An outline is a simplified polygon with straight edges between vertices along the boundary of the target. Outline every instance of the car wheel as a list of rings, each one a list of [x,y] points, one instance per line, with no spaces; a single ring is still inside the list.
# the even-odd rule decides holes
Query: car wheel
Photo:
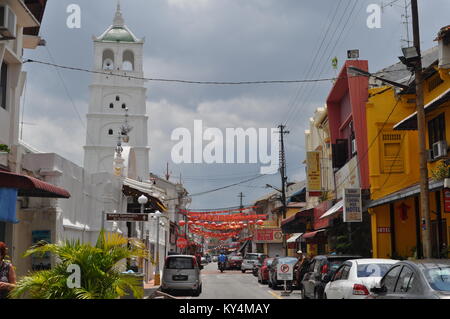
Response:
[[[247,271],[243,269],[241,270],[243,274],[244,273]]]
[[[323,299],[328,299],[326,293],[323,294]]]
[[[270,280],[268,282],[268,287],[271,288],[272,288],[272,284]]]

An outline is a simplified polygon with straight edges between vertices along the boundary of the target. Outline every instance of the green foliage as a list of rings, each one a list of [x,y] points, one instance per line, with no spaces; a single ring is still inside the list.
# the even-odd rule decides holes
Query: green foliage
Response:
[[[10,153],[10,150],[8,146],[4,144],[0,144],[0,152],[5,152]]]
[[[79,241],[66,241],[61,244],[50,244],[42,241],[31,247],[23,256],[35,255],[40,256],[48,252],[56,256],[58,261],[57,265],[50,270],[46,270],[33,272],[19,280],[15,289],[11,291],[10,297],[14,298],[51,299],[114,299],[126,295],[129,290],[138,298],[143,298],[143,291],[141,283],[138,278],[120,273],[118,263],[127,258],[146,256],[143,244],[138,241],[130,241],[119,234],[111,233],[105,233],[101,231],[95,247],[88,243],[83,244]],[[71,273],[67,271],[68,265],[79,265],[81,272],[81,288],[68,288],[67,280]]]
[[[436,167],[436,168],[431,171],[431,175],[432,179],[437,180],[442,180],[450,177],[450,166],[446,164],[444,160],[441,160],[437,166]]]

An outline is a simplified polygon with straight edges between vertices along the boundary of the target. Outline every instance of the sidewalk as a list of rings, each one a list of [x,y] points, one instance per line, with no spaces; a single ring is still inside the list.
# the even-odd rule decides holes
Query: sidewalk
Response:
[[[144,298],[147,297],[151,296],[153,293],[160,289],[160,286],[154,284],[154,280],[152,280],[147,283],[144,282]]]

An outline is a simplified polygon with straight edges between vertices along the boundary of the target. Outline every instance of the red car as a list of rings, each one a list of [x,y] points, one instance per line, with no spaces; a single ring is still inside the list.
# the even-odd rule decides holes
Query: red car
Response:
[[[275,258],[265,258],[262,265],[259,269],[258,274],[258,282],[262,284],[266,284],[268,282],[269,278],[269,269],[274,259]]]
[[[227,268],[228,269],[236,269],[240,270],[241,268],[242,263],[243,259],[241,256],[232,256],[228,259]]]

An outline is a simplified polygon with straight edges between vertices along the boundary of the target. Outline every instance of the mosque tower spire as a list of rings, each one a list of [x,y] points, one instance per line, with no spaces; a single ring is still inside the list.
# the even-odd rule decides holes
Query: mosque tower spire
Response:
[[[120,3],[120,0],[118,0],[117,5],[117,7],[115,15],[113,22],[113,26],[116,27],[123,27],[125,23],[122,15]]]

